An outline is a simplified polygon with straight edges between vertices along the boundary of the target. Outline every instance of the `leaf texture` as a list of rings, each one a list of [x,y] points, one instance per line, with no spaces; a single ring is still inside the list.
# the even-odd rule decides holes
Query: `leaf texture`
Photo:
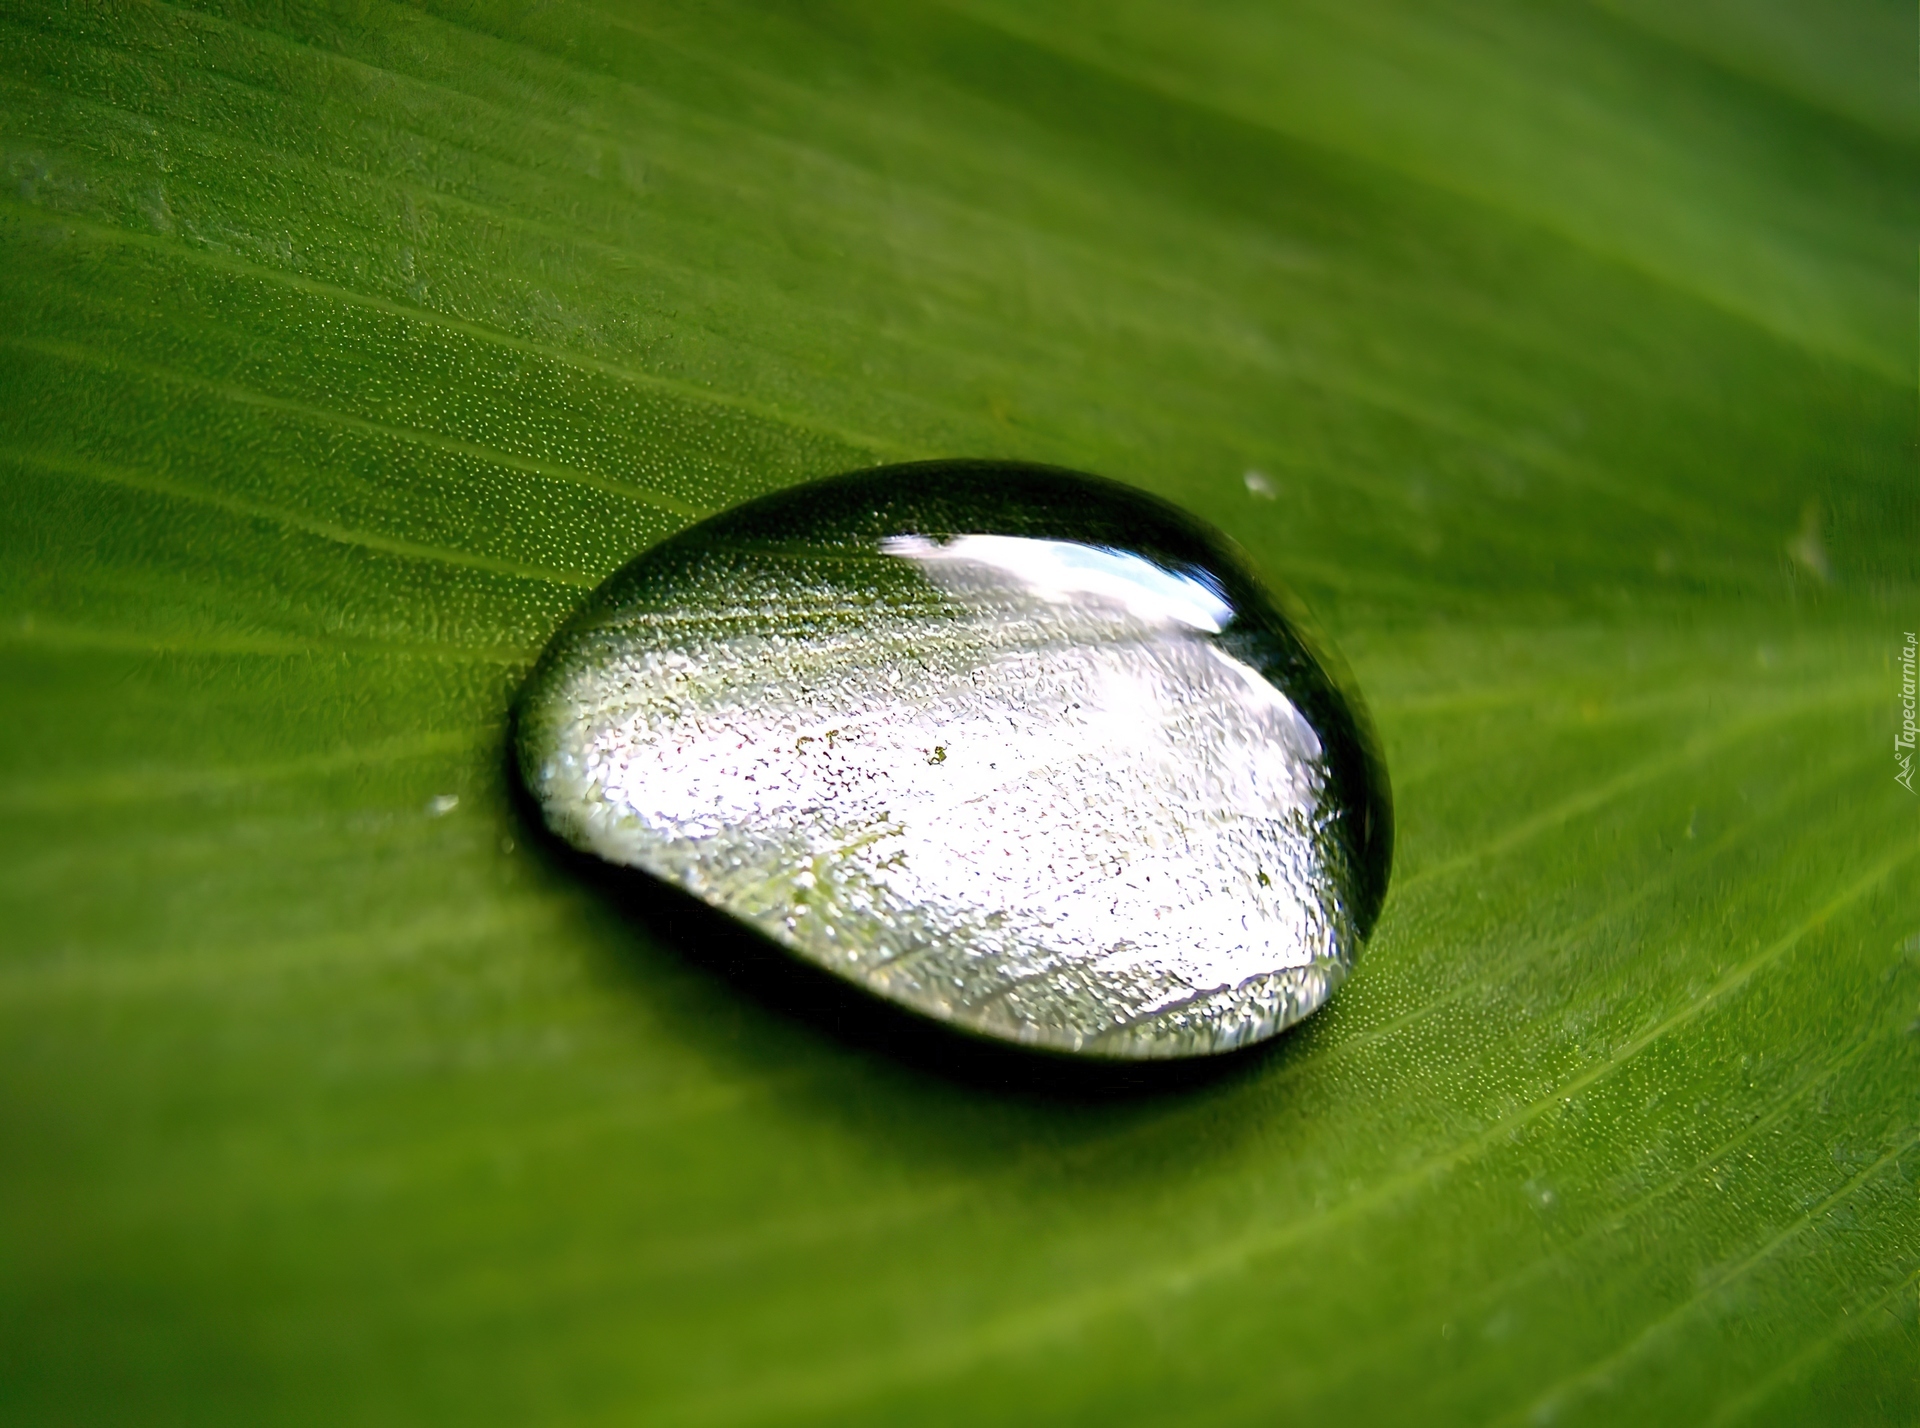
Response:
[[[1920,805],[1894,781],[1902,641],[1919,619],[1911,314],[1916,145],[1909,14],[1872,4],[1398,3],[804,6],[83,0],[0,6],[0,552],[0,1145],[0,1412],[10,1422],[1620,1422],[1914,1422],[1920,1397]],[[639,918],[530,840],[507,792],[504,709],[533,655],[588,588],[661,536],[755,494],[860,465],[958,454],[1044,460],[1129,480],[1215,521],[1308,603],[1352,666],[1386,745],[1401,839],[1386,914],[1353,982],[1282,1045],[1208,1080],[1097,1092],[916,1055],[757,976],[711,923]]]

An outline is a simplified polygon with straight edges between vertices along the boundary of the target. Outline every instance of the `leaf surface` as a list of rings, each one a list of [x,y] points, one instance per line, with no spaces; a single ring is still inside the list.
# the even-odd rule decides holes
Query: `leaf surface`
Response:
[[[1894,780],[1904,632],[1919,622],[1911,311],[1916,145],[1909,14],[1873,4],[1448,3],[803,5],[98,3],[0,12],[0,471],[0,847],[0,1408],[9,1422],[1583,1422],[1911,1422],[1920,1411],[1920,807]],[[1385,742],[1401,833],[1388,910],[1354,981],[1283,1044],[1208,1081],[1105,1095],[941,1067],[741,977],[710,925],[638,920],[528,839],[505,786],[504,708],[534,653],[589,587],[664,534],[761,491],[879,461],[958,455],[1046,460],[1135,482],[1219,524],[1308,603],[1351,665]]]

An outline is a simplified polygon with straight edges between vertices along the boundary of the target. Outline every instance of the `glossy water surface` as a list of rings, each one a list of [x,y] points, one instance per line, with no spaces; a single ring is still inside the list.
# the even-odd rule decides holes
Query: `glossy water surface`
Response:
[[[868,991],[975,1032],[1040,1047],[1127,1059],[1206,1054],[1257,1042],[1317,1009],[1343,980],[1379,910],[1391,845],[1386,784],[1354,702],[1220,536],[1171,507],[1113,483],[1046,468],[953,461],[864,472],[782,492],[693,527],[618,571],[552,643],[524,693],[517,720],[520,770],[549,827],[573,846],[674,883]]]

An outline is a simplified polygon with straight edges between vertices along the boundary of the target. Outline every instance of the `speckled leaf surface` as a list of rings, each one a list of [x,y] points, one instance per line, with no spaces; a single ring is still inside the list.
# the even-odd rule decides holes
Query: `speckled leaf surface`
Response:
[[[9,1422],[1913,1422],[1920,1405],[1920,804],[1894,781],[1902,640],[1920,622],[1914,465],[1912,14],[1875,3],[1000,5],[100,3],[0,8],[0,809],[0,1414]],[[1375,942],[1329,1009],[1220,1078],[1101,1095],[907,1055],[736,977],[709,926],[647,923],[529,839],[506,786],[505,708],[542,643],[596,582],[653,541],[750,496],[854,466],[955,454],[1043,460],[1128,480],[1212,520],[1309,603],[1367,693],[1393,775],[1400,851]]]

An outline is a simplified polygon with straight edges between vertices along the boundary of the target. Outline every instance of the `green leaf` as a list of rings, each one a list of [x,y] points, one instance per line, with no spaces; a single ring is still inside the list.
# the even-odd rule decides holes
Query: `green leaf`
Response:
[[[1903,641],[1920,620],[1914,425],[1912,12],[1868,0],[1210,4],[703,5],[75,0],[0,13],[0,471],[0,916],[0,1413],[9,1423],[676,1422],[1912,1422],[1920,1413],[1920,803],[1895,781]],[[642,925],[530,844],[507,796],[503,710],[532,655],[588,588],[652,540],[757,492],[877,461],[968,454],[1045,460],[1134,481],[1223,526],[1316,612],[1367,693],[1392,770],[1401,843],[1385,916],[1358,974],[1323,1014],[1215,1079],[1106,1095],[941,1067],[740,980],[710,936]]]

